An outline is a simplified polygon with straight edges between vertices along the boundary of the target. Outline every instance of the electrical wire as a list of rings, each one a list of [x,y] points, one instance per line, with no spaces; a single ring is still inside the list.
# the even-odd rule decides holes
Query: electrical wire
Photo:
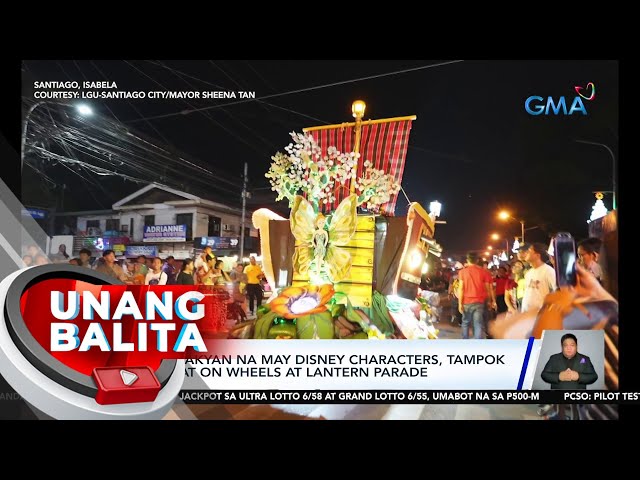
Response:
[[[108,80],[108,78],[91,59],[90,62],[94,68],[98,71],[103,78],[104,80]],[[143,116],[130,100],[127,100],[127,102],[131,108],[135,111],[138,116],[142,119],[144,118]],[[160,139],[165,137],[148,121],[145,122],[155,131],[160,135]],[[166,140],[165,138],[165,143],[170,143]]]
[[[235,121],[239,123],[270,147],[276,149],[277,147],[273,143],[266,139],[258,133],[243,122],[230,113],[227,109],[222,109],[223,112],[230,117]],[[172,71],[172,73],[185,83],[191,88],[194,89],[194,85],[183,78],[177,73]],[[205,112],[210,119],[215,122],[215,120],[211,116],[209,112]],[[159,63],[162,65],[162,62]]]
[[[208,61],[222,72],[228,78],[236,84],[239,88],[244,89],[244,87],[232,77],[221,67],[211,60]],[[271,114],[270,110],[266,108],[265,104],[266,105],[275,106],[263,101],[259,101],[256,103],[266,111]],[[292,110],[288,110],[288,111],[302,115],[309,118],[313,118],[306,115]],[[268,142],[272,148],[277,149],[279,148],[272,143]],[[221,109],[225,112],[228,112],[228,109]],[[283,108],[284,111],[288,109]]]
[[[303,88],[281,93],[267,95],[256,99],[242,99],[237,101],[195,109],[153,116],[146,117],[140,120],[132,120],[127,123],[132,123],[144,120],[150,120],[166,118],[178,115],[186,115],[191,113],[239,104],[300,93],[351,83],[407,73],[442,66],[463,62],[465,60],[453,60],[449,61],[391,72],[335,82],[328,84],[321,85]]]
[[[147,60],[146,62],[157,65],[169,70],[173,73],[182,76],[187,77],[212,86],[221,90],[226,88],[211,82],[194,76],[169,66],[161,62],[156,62]],[[256,99],[256,102],[261,105],[269,106],[281,109],[313,120],[318,121],[324,124],[328,124],[331,122],[324,121],[298,111],[289,108],[281,107],[277,105],[266,102],[260,99]],[[248,62],[246,63],[255,71]],[[263,79],[268,86],[270,85]]]
[[[285,107],[280,106],[270,103],[262,101],[261,102],[261,103],[269,106],[290,112],[310,119],[327,125],[331,123],[330,122],[299,112],[290,109]]]
[[[220,89],[224,91],[224,87],[196,77],[168,66],[160,61],[154,62],[155,61],[146,60],[146,62],[156,65],[160,66],[171,71],[176,74],[180,75],[202,82]]]
[[[404,195],[409,205],[412,203],[409,198],[404,189],[401,185],[400,188]]]
[[[79,129],[72,125],[57,125],[55,121],[48,118],[48,113],[35,110],[30,120],[29,141],[34,137],[45,138],[62,146],[71,147],[106,167],[108,171],[116,173],[114,169],[124,170],[125,177],[144,179],[148,182],[166,183],[167,178],[157,178],[157,164],[164,164],[180,185],[194,182],[203,184],[202,188],[210,191],[213,184],[218,189],[234,195],[239,191],[239,184],[232,184],[236,189],[232,190],[219,184],[225,181],[212,172],[206,171],[209,175],[204,175],[200,166],[188,164],[165,155],[163,149],[157,149],[151,144],[138,141],[138,137],[129,137],[130,131],[124,137],[121,131],[106,121],[89,124],[84,118],[75,119],[84,127]],[[189,176],[185,182],[181,177],[189,173],[190,168],[197,169],[200,173]],[[33,148],[33,142],[28,141],[27,146]],[[159,163],[158,154],[164,160]]]
[[[208,60],[211,64],[219,70],[238,87],[243,90],[245,89],[243,85],[242,85],[238,82],[232,77],[223,69],[216,64],[216,63],[211,60]]]
[[[214,119],[210,116],[203,113],[205,111],[201,108],[195,108],[191,103],[186,100],[182,99],[182,102],[189,106],[192,110],[200,113],[211,121],[216,125],[224,130],[232,136],[241,142],[253,149],[261,155],[263,155],[267,152],[265,152],[256,147],[241,136],[230,130],[222,124]],[[140,73],[151,80],[166,91],[170,90],[159,82],[140,70],[129,62],[125,60],[123,61]],[[133,121],[127,122],[132,123]]]
[[[26,163],[27,166],[31,168],[35,171],[40,174],[40,178],[48,182],[51,186],[55,188],[57,186],[57,182],[52,178],[49,176],[44,172],[31,163]]]
[[[158,154],[154,149],[158,149],[158,147],[137,136],[133,135],[130,131],[126,132],[127,136],[124,138],[118,130],[118,124],[112,125],[102,121],[95,122],[90,125],[96,132],[103,134],[111,140],[105,141],[103,147],[108,147],[121,148],[118,144],[112,141],[117,140],[130,143],[131,138],[140,141],[143,145],[133,145],[141,148],[147,152]],[[200,171],[210,175],[212,179],[218,177],[214,173],[190,162],[188,162],[181,157],[179,161],[165,154],[166,150],[159,149],[162,153],[160,154],[165,161],[173,162],[180,167],[182,172],[184,172],[184,166],[180,163],[184,162]],[[87,133],[70,126],[66,128],[68,135],[82,137],[86,136],[89,141],[101,142],[99,138],[84,134]],[[39,132],[44,136],[55,136],[60,132],[54,131],[49,132]],[[33,123],[38,127],[37,116],[37,112],[33,117]],[[124,150],[124,154],[135,155],[135,152],[128,150]],[[85,118],[81,117],[77,121],[86,123]],[[233,186],[239,187],[239,184],[231,182]],[[106,128],[100,125],[106,124]],[[32,128],[32,135],[35,128]]]
[[[102,201],[93,194],[93,190],[90,188],[86,188],[86,189],[97,204],[99,205],[103,208],[107,208]],[[84,177],[78,172],[74,170],[66,164],[62,163],[61,165],[67,169],[74,174],[78,176],[82,179],[85,184],[89,183],[85,177]]]
[[[258,71],[254,68],[248,60],[243,61],[247,64],[247,65],[260,79],[267,87],[273,91],[274,91],[278,90],[272,86]]]
[[[76,60],[72,60],[75,66],[85,81],[88,81],[88,78],[84,73]],[[119,122],[120,122],[120,120],[111,109],[106,102],[104,104],[107,109],[115,119]]]

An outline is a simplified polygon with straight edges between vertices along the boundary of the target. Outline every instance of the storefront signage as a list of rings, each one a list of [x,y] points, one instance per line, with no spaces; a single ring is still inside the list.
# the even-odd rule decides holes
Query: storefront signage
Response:
[[[158,256],[157,253],[157,246],[133,246],[129,245],[126,246],[125,255],[128,257],[137,257],[141,255],[144,255],[148,257],[154,257]]]
[[[235,249],[239,247],[239,239],[236,237],[199,237],[195,239],[194,244],[195,248],[201,249],[206,246],[210,246],[214,250],[222,250]]]
[[[187,225],[183,224],[184,225],[150,225],[144,227],[143,242],[182,242],[186,241]]]

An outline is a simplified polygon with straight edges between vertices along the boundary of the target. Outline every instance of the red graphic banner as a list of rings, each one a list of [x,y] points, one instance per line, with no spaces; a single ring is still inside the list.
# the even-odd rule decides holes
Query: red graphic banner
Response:
[[[22,294],[20,305],[21,315],[29,331],[36,341],[55,358],[76,371],[89,376],[96,367],[148,365],[152,370],[157,369],[163,359],[174,359],[210,354],[204,340],[218,330],[226,317],[226,303],[229,297],[226,290],[200,286],[129,286],[97,285],[71,279],[49,279],[33,284]]]

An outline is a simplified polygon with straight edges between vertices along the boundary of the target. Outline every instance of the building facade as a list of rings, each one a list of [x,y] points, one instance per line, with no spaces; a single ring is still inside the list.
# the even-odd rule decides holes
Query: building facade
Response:
[[[77,237],[81,241],[74,241],[74,255],[80,248],[87,247],[94,251],[106,248],[113,248],[119,254],[134,256],[138,253],[163,257],[172,255],[176,258],[192,257],[194,250],[194,239],[201,237],[216,238],[226,239],[218,242],[225,250],[217,253],[231,255],[239,253],[239,241],[241,234],[241,209],[208,200],[158,184],[150,184],[117,202],[112,206],[112,210],[77,216]],[[247,212],[245,218],[245,252],[255,252],[258,247],[258,231],[252,228],[251,219],[251,212]]]

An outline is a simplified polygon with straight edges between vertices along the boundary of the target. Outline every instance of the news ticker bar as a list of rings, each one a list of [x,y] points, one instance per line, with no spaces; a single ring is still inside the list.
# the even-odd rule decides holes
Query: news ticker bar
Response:
[[[479,404],[602,404],[640,404],[640,393],[634,392],[544,390],[540,391],[524,390],[427,390],[371,390],[367,391],[359,390],[182,390],[177,398],[188,404],[267,404],[276,403],[299,404]]]

